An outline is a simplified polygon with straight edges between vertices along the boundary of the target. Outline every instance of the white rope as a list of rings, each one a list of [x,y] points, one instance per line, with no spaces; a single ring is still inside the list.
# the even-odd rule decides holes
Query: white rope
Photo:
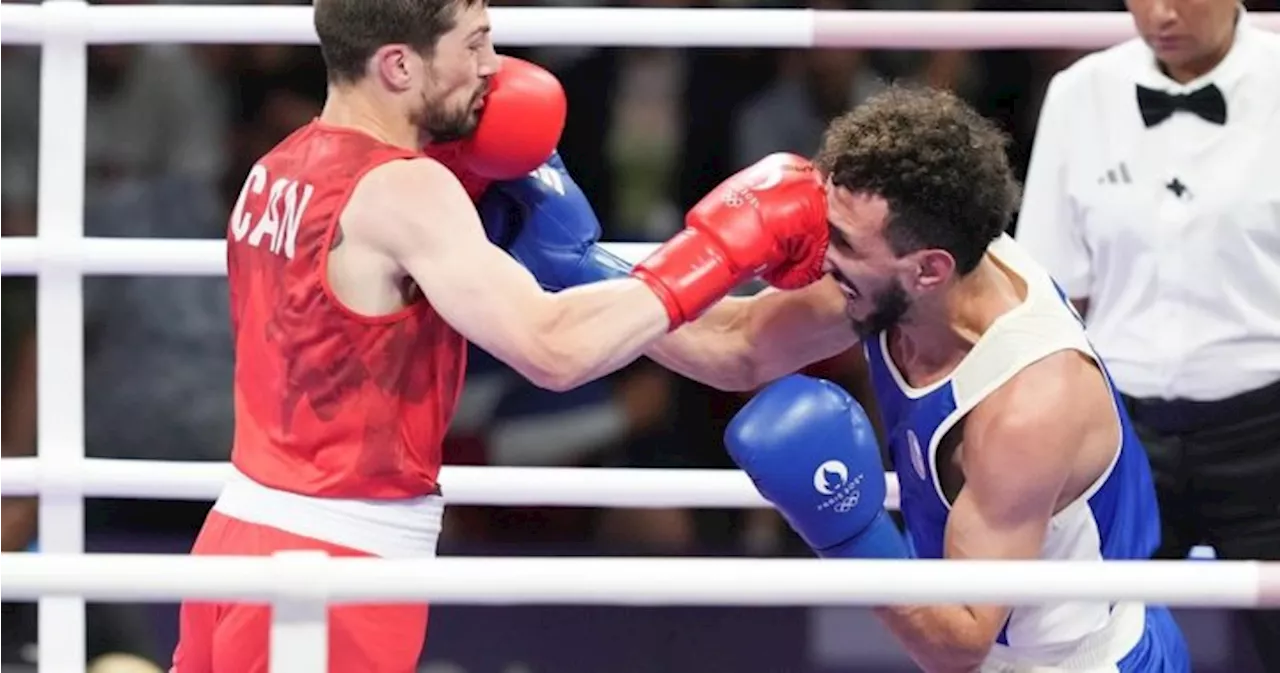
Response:
[[[763,46],[808,46],[814,21],[806,11],[627,8],[536,8],[490,7],[495,42],[507,45],[693,46],[726,46],[748,44]],[[83,35],[89,43],[132,43],[165,42],[234,44],[314,44],[318,40],[313,27],[311,6],[244,6],[220,5],[90,6],[73,11],[47,12],[43,6],[15,6],[4,4],[4,41],[14,43],[39,43],[44,35],[73,33]]]
[[[222,239],[89,238],[79,241],[65,240],[55,241],[29,236],[0,237],[0,271],[5,275],[33,275],[44,269],[78,269],[85,275],[167,276],[221,276],[226,274],[226,242]],[[605,248],[631,262],[638,262],[656,246],[648,243],[606,243]]]
[[[495,41],[502,45],[555,45],[704,47],[719,46],[796,47],[819,46],[853,46],[897,49],[1102,48],[1135,36],[1131,18],[1125,12],[952,12],[822,11],[794,9],[608,8],[546,7],[528,8],[492,7]],[[312,11],[308,6],[161,5],[85,6],[74,1],[39,5],[3,4],[3,42],[11,44],[37,44],[50,35],[80,36],[90,43],[137,43],[160,42],[236,44],[309,44],[317,41],[311,21]],[[1250,18],[1259,24],[1280,31],[1280,13],[1252,13]]]
[[[1251,607],[1280,605],[1280,563],[1252,561],[1206,562],[1188,561],[965,561],[804,559],[451,557],[412,559],[328,558],[317,552],[298,552],[267,558],[115,554],[80,555],[0,553],[5,578],[0,588],[4,600],[26,600],[42,596],[74,595],[105,601],[167,601],[180,598],[270,600],[284,596],[292,600],[431,602],[438,604],[723,605],[1041,604],[1065,601],[1139,601],[1166,605]]]
[[[743,472],[735,469],[661,469],[443,466],[440,477],[445,499],[451,505],[555,506],[639,508],[770,508]],[[227,462],[200,463],[136,460],[86,459],[80,463],[43,464],[37,457],[0,458],[0,491],[6,496],[58,495],[97,497],[213,501],[233,471]],[[899,500],[897,476],[888,474],[886,506],[896,510]]]

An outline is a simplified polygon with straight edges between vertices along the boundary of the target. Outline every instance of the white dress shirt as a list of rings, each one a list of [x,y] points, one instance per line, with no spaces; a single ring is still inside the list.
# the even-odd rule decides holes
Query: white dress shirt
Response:
[[[1216,69],[1193,81],[1181,85],[1161,73],[1152,51],[1138,38],[1086,57],[1056,75],[1049,85],[1037,130],[1016,235],[1020,243],[1047,268],[1070,298],[1088,298],[1088,333],[1122,391],[1134,397],[1220,399],[1280,381],[1280,35],[1250,25],[1242,7],[1232,49]],[[1184,110],[1147,129],[1138,109],[1135,84],[1174,93],[1189,93],[1211,83],[1220,88],[1226,100],[1227,122],[1219,126]]]

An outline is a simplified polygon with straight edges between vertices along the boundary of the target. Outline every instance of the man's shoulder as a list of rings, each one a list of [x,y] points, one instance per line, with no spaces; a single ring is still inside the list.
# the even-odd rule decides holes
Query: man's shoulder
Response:
[[[425,203],[446,195],[452,190],[460,190],[460,185],[453,173],[438,161],[427,157],[410,157],[389,160],[372,166],[357,179],[350,205],[371,212],[393,211],[405,204]]]
[[[346,234],[378,242],[378,246],[386,250],[403,251],[405,247],[418,245],[424,235],[448,234],[451,226],[422,226],[430,223],[455,221],[461,211],[474,209],[472,202],[456,176],[437,160],[419,156],[384,162],[372,167],[357,180],[339,218]]]
[[[1029,488],[1038,489],[1059,481],[1070,465],[1077,448],[1081,446],[1096,418],[1089,418],[1076,398],[1089,395],[1080,376],[1077,353],[1062,349],[1025,367],[978,403],[965,417],[963,453],[960,464],[966,478],[966,488],[995,489],[991,492],[1030,494]],[[1011,474],[1019,475],[1022,485],[1012,485],[1006,478]],[[1056,498],[1057,494],[1045,490],[1044,495]]]
[[[1073,426],[1085,427],[1092,419],[1083,411],[1094,407],[1090,404],[1083,404],[1090,396],[1108,394],[1106,385],[1099,377],[1098,366],[1089,355],[1073,348],[1062,348],[1026,365],[976,405],[970,420],[997,431],[1000,435],[1033,437],[1046,432],[1060,432]]]

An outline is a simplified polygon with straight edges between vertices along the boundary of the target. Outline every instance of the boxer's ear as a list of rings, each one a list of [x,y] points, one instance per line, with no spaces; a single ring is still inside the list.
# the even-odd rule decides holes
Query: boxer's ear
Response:
[[[904,283],[907,287],[917,292],[927,292],[941,287],[947,284],[954,278],[957,266],[954,257],[947,251],[939,249],[926,249],[909,254],[903,258],[904,264],[909,271],[908,276]]]
[[[370,69],[387,88],[395,92],[403,92],[412,88],[418,78],[422,77],[425,70],[422,57],[406,44],[388,44],[377,49],[371,59]]]

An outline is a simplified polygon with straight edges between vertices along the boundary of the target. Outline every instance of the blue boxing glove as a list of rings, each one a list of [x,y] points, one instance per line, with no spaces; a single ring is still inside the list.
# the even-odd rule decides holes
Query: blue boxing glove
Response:
[[[607,279],[625,277],[630,274],[631,265],[603,249],[598,242],[601,236],[601,226],[589,202],[568,173],[557,151],[544,164],[524,178],[493,184],[479,201],[478,209],[490,241],[507,251],[535,276],[544,288],[553,291]]]
[[[760,493],[771,502],[808,545],[821,556],[851,558],[909,558],[906,542],[884,508],[886,492],[885,474],[874,428],[859,403],[832,382],[793,374],[766,387],[736,414],[726,430],[726,446],[736,464],[749,475]]]

